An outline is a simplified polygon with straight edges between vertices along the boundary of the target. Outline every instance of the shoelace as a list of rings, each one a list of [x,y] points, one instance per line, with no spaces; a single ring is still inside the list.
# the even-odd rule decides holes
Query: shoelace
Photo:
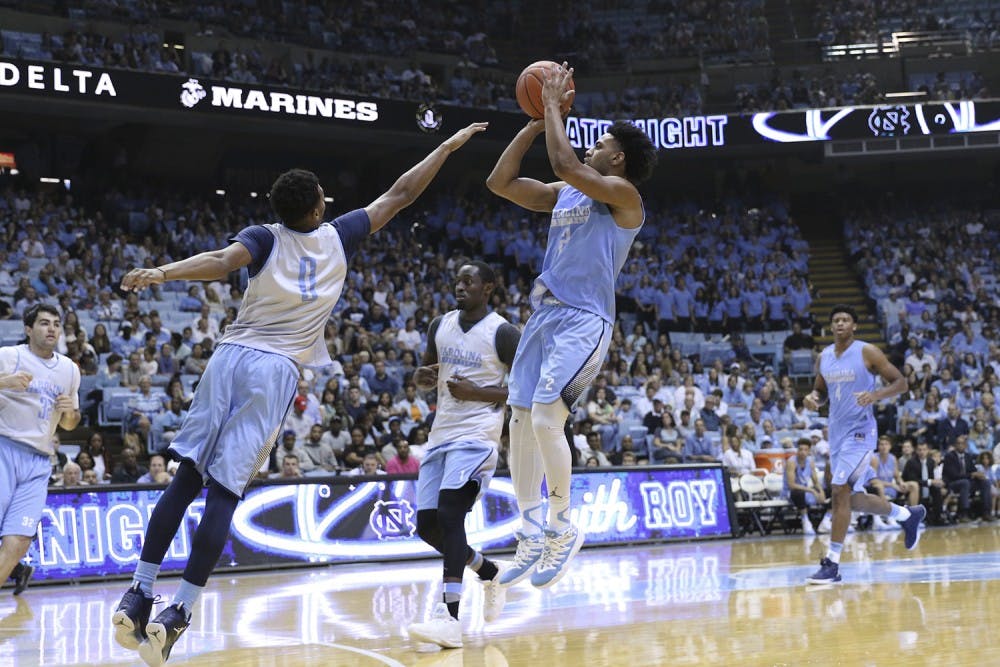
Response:
[[[537,554],[544,551],[544,540],[536,538],[526,538],[519,540],[512,567],[516,569],[522,567],[535,561]]]
[[[537,570],[543,570],[554,569],[557,564],[557,560],[570,549],[575,538],[572,530],[567,530],[562,533],[546,541],[546,546],[539,561]]]

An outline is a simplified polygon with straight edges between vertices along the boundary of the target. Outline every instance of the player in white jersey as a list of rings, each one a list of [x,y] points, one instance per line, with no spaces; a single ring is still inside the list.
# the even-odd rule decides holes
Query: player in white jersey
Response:
[[[414,373],[414,382],[423,389],[437,388],[437,408],[417,482],[417,531],[421,538],[444,556],[443,601],[437,605],[429,621],[409,626],[410,637],[449,648],[462,647],[462,627],[458,617],[464,567],[475,570],[484,586],[484,620],[493,622],[499,615],[505,601],[505,589],[498,583],[499,567],[468,545],[464,522],[466,515],[489,484],[496,467],[508,388],[503,385],[520,338],[519,330],[487,307],[495,285],[495,275],[490,265],[476,261],[461,266],[456,277],[454,292],[458,308],[431,321],[421,366]]]
[[[79,397],[80,373],[78,367],[67,357],[55,351],[62,329],[60,310],[47,304],[37,304],[26,309],[22,319],[28,343],[0,348],[0,537],[0,583],[13,574],[16,584],[15,595],[24,589],[33,568],[19,562],[25,555],[36,532],[45,502],[51,469],[49,458],[54,452],[52,441],[57,427],[72,431],[80,422]]]
[[[568,564],[581,547],[585,535],[570,522],[571,458],[563,429],[571,407],[596,376],[607,353],[615,317],[615,281],[646,215],[637,185],[651,175],[657,154],[647,134],[628,122],[615,122],[587,152],[581,164],[569,142],[559,108],[572,94],[568,87],[573,73],[564,63],[547,74],[542,90],[545,120],[532,120],[515,137],[498,161],[486,184],[491,191],[530,210],[552,212],[542,270],[531,291],[534,311],[526,324],[510,375],[509,403],[513,410],[510,428],[510,468],[521,517],[517,553],[512,564],[500,577],[503,584],[513,584],[530,576],[532,585],[542,588],[554,585],[568,570]],[[534,140],[543,130],[551,167],[559,181],[547,183],[519,176],[521,161]],[[543,471],[548,495],[548,517],[543,517],[541,486]]]
[[[161,267],[133,269],[122,279],[122,289],[138,290],[170,280],[221,280],[237,269],[247,267],[251,278],[235,322],[227,328],[200,381],[191,408],[169,450],[182,461],[173,480],[159,500],[149,520],[133,582],[112,617],[117,641],[126,648],[137,648],[148,665],[160,665],[168,659],[171,648],[189,624],[191,612],[224,548],[234,511],[247,485],[267,458],[297,389],[298,365],[321,366],[332,363],[323,340],[324,327],[341,293],[351,255],[368,234],[375,233],[423,192],[449,156],[475,134],[486,129],[486,123],[475,123],[457,132],[397,180],[390,189],[372,203],[325,224],[325,194],[313,172],[295,169],[278,176],[270,193],[271,206],[282,223],[247,227],[236,235],[227,249],[205,252]],[[207,484],[208,488],[204,512],[195,533],[181,584],[170,606],[149,623],[155,578],[167,550],[189,506]]]
[[[899,507],[878,496],[866,493],[865,487],[875,474],[869,462],[876,445],[877,429],[872,407],[876,402],[902,394],[907,388],[906,380],[878,348],[854,338],[857,322],[857,313],[851,306],[839,304],[831,309],[830,322],[834,343],[823,350],[818,359],[814,390],[803,398],[806,408],[814,411],[829,399],[830,461],[828,467],[831,477],[833,517],[828,554],[821,561],[819,570],[806,579],[807,583],[820,584],[840,582],[839,561],[852,510],[890,517],[898,521],[905,532],[906,549],[913,549],[918,541],[920,524],[926,512],[923,506]],[[876,389],[876,376],[880,376],[886,386]]]

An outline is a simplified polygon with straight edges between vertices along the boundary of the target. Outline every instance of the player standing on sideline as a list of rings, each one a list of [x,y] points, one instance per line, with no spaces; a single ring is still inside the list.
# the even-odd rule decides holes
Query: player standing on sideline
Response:
[[[484,619],[489,622],[500,616],[507,592],[498,582],[498,566],[468,546],[464,519],[493,477],[498,458],[498,448],[508,393],[503,381],[511,366],[521,331],[487,307],[495,285],[494,270],[484,262],[474,261],[461,266],[456,277],[454,292],[458,308],[434,319],[428,328],[427,343],[421,366],[414,373],[415,384],[422,389],[437,388],[437,409],[417,481],[417,531],[420,537],[444,556],[443,602],[437,604],[429,621],[412,625],[407,629],[412,638],[450,648],[462,647],[462,626],[458,619],[463,573],[466,566],[477,572],[484,585]]]
[[[569,521],[571,458],[563,428],[570,408],[595,378],[607,353],[615,314],[615,282],[646,215],[636,185],[650,177],[657,155],[650,139],[631,123],[617,122],[588,150],[582,164],[568,141],[559,105],[573,94],[568,87],[573,71],[564,63],[548,72],[541,90],[546,118],[529,122],[503,152],[487,181],[489,190],[529,210],[552,213],[543,268],[530,293],[534,312],[526,323],[510,376],[508,401],[512,407],[510,466],[522,522],[515,559],[501,576],[501,584],[512,585],[530,575],[533,586],[551,587],[567,572],[567,564],[581,547],[585,536]],[[547,183],[519,176],[521,161],[536,137],[544,131],[550,165],[560,181]],[[548,518],[542,518],[541,486],[543,471],[548,492]]]
[[[203,375],[188,414],[169,449],[181,462],[174,479],[162,495],[150,517],[132,584],[113,616],[117,642],[127,648],[137,648],[147,665],[161,665],[190,622],[191,611],[220,556],[229,532],[233,513],[248,484],[267,457],[297,389],[298,366],[323,366],[332,363],[322,336],[327,320],[341,293],[350,257],[367,235],[376,232],[424,191],[450,154],[487,126],[476,122],[453,135],[402,176],[384,194],[363,209],[357,209],[324,224],[325,194],[313,172],[295,169],[280,175],[270,191],[271,205],[282,223],[249,226],[238,233],[227,248],[203,253],[158,268],[132,270],[122,279],[122,289],[138,290],[170,280],[220,280],[241,267],[249,268],[250,282],[235,322],[227,328]],[[190,557],[179,588],[170,606],[147,624],[153,601],[153,584],[167,550],[189,506],[207,483],[208,491],[204,512],[193,538]]]
[[[905,545],[907,549],[914,549],[919,539],[919,527],[927,511],[921,504],[905,508],[865,492],[865,487],[874,476],[870,461],[877,442],[877,427],[872,407],[876,402],[899,395],[907,389],[906,380],[877,347],[854,339],[858,316],[852,306],[839,304],[832,308],[830,319],[834,342],[823,350],[818,359],[814,390],[803,398],[806,408],[815,410],[828,400],[830,404],[829,421],[830,461],[833,514],[830,545],[827,556],[821,560],[820,569],[808,578],[806,583],[817,584],[840,582],[839,561],[852,510],[890,517],[898,522],[905,531]],[[875,374],[882,378],[886,386],[876,391]]]
[[[15,578],[15,596],[23,592],[34,568],[21,562],[36,532],[45,503],[51,470],[50,457],[54,452],[52,440],[57,427],[72,431],[80,422],[79,402],[80,370],[69,358],[55,351],[62,329],[60,310],[47,304],[37,304],[26,309],[22,317],[27,343],[0,348],[0,487],[0,582]]]

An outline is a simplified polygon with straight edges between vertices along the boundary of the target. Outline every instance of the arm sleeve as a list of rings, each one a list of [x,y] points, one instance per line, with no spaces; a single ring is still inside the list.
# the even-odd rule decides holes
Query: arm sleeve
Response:
[[[364,209],[356,209],[334,219],[331,224],[337,231],[341,239],[345,254],[345,259],[349,263],[360,244],[371,233],[371,223],[367,213]]]
[[[495,340],[496,351],[500,360],[509,368],[511,367],[521,334],[520,330],[512,324],[502,324],[497,330]]]
[[[427,345],[422,360],[422,365],[431,365],[438,362],[438,353],[436,347],[436,335],[441,319],[441,315],[433,319],[428,328],[427,337]]]
[[[272,251],[275,239],[273,233],[262,225],[254,225],[245,228],[229,239],[230,242],[238,242],[244,245],[250,253],[252,258],[248,271],[250,278],[256,276],[266,263]]]

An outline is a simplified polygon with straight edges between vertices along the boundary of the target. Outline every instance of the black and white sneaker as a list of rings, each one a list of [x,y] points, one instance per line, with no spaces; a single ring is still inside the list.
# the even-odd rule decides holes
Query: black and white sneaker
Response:
[[[112,622],[115,632],[115,640],[121,646],[129,650],[136,650],[145,639],[145,627],[148,622],[155,599],[144,594],[141,590],[138,583],[134,583],[123,596],[112,618]]]
[[[161,667],[168,659],[173,646],[190,624],[189,616],[181,602],[168,607],[146,626],[146,640],[139,647],[139,653],[144,662],[151,667]]]
[[[15,567],[10,576],[14,581],[13,595],[18,596],[26,589],[34,571],[34,567],[23,563],[19,562]]]

